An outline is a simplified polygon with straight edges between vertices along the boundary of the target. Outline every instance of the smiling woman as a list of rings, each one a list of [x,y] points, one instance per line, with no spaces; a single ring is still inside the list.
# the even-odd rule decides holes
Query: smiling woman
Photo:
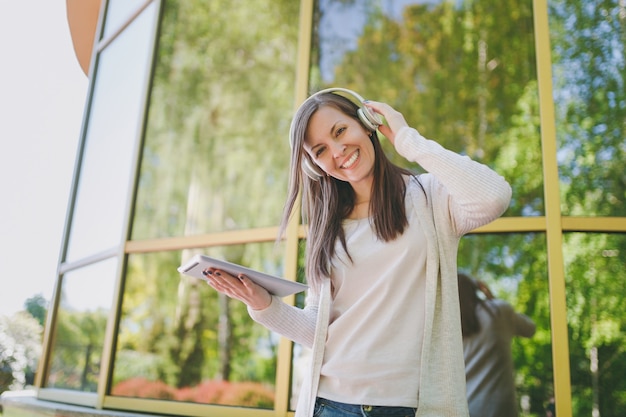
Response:
[[[310,372],[302,379],[295,413],[296,417],[324,416],[333,417],[347,415],[334,409],[370,411],[375,406],[381,415],[414,415],[418,407],[443,415],[468,416],[465,395],[463,357],[456,276],[456,253],[460,237],[477,226],[487,224],[501,215],[509,205],[511,189],[504,178],[484,165],[448,150],[409,127],[402,113],[384,102],[368,101],[357,104],[331,89],[314,94],[302,103],[294,115],[290,130],[291,157],[289,191],[279,232],[286,232],[298,194],[302,193],[302,215],[308,226],[304,268],[309,291],[303,308],[294,307],[247,280],[240,280],[224,271],[210,275],[209,284],[220,293],[243,302],[252,318],[269,329],[311,350]],[[386,137],[401,157],[420,166],[429,173],[419,176],[392,163],[380,145],[378,132]],[[363,108],[385,121],[371,128],[362,121]],[[443,386],[456,401],[442,401]],[[412,320],[390,320],[409,316]]]
[[[374,147],[372,143],[371,134],[353,118],[346,115],[338,109],[332,106],[326,106],[318,110],[311,118],[304,146],[313,163],[323,170],[327,174],[341,180],[350,182],[355,190],[357,200],[362,197],[367,198],[370,190],[374,163]],[[363,183],[363,189],[357,186]]]

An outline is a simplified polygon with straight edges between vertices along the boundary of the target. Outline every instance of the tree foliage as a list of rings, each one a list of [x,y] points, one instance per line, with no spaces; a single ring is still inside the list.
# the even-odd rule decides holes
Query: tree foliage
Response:
[[[562,184],[563,212],[568,215],[625,216],[626,210],[626,172],[618,161],[626,159],[626,53],[626,17],[623,4],[617,1],[597,0],[583,2],[570,0],[551,3],[550,13],[552,18],[551,32],[554,38],[555,72],[556,76],[555,96],[558,121],[559,167]]]
[[[19,312],[11,316],[0,316],[0,393],[9,390],[20,390],[33,383],[33,377],[37,368],[41,352],[41,339],[43,328],[33,316],[27,312]]]
[[[56,329],[53,345],[53,357],[49,366],[47,387],[66,389],[71,389],[88,392],[96,392],[100,371],[108,313],[107,309],[97,308],[91,311],[60,307],[58,314]]]
[[[25,301],[24,306],[25,310],[29,313],[38,321],[41,326],[44,326],[45,321],[47,312],[47,300],[40,293],[30,298]]]

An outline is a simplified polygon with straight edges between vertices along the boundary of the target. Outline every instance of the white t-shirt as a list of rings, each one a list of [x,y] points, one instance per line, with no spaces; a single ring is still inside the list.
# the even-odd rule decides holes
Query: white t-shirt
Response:
[[[407,202],[408,227],[403,234],[390,243],[378,240],[370,223],[370,219],[346,220],[344,224],[347,246],[352,259],[351,263],[341,245],[337,244],[337,253],[332,270],[332,300],[327,340],[321,374],[318,396],[332,400],[346,403],[385,406],[417,407],[424,324],[424,306],[426,255],[426,240],[417,220],[411,203]]]

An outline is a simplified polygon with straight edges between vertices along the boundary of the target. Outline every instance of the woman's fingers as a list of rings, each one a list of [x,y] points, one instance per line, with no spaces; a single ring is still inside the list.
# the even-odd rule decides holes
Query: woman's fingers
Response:
[[[271,303],[271,296],[268,291],[255,283],[246,276],[242,274],[236,277],[224,271],[211,268],[202,272],[207,278],[207,283],[216,290],[230,297],[241,301],[256,310],[267,308]]]
[[[403,127],[408,126],[406,121],[403,115],[388,104],[374,101],[366,101],[365,104],[368,108],[381,115],[385,118],[386,124],[379,126],[379,131],[389,139],[394,144],[396,133]]]
[[[238,294],[244,287],[238,278],[223,271],[215,269],[210,269],[203,272],[203,274],[207,277],[207,281],[212,287],[221,292],[225,292],[229,296]]]

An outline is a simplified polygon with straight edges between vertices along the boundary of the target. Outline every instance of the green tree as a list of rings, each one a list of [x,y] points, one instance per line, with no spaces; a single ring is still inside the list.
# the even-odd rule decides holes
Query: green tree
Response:
[[[43,326],[45,322],[47,311],[47,302],[43,295],[39,294],[26,300],[24,306],[27,311]]]

